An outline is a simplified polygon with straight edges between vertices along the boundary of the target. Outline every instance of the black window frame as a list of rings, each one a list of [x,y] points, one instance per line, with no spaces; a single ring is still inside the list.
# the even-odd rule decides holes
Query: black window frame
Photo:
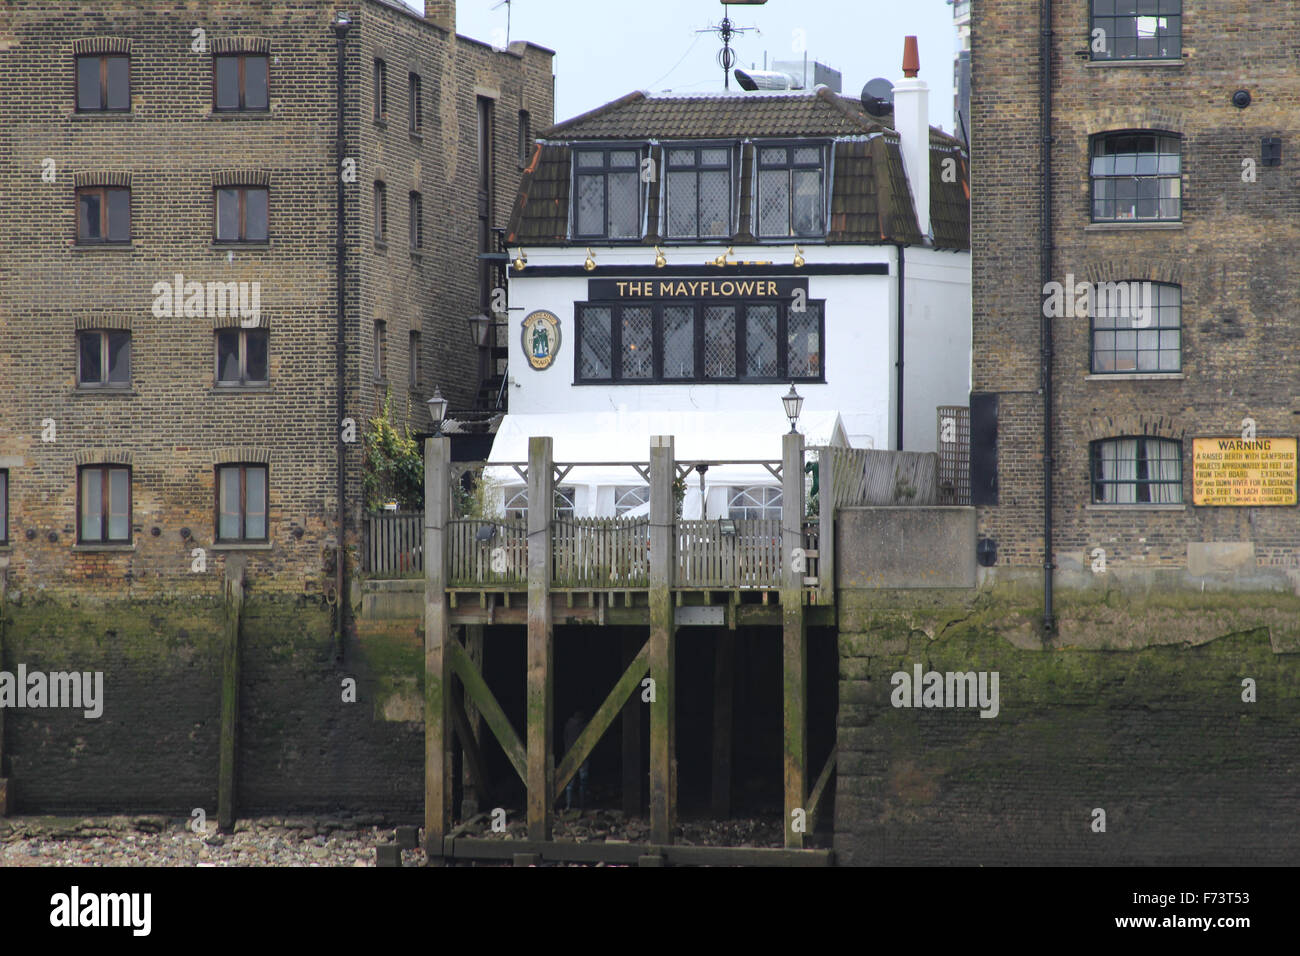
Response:
[[[827,198],[829,190],[829,144],[824,141],[772,140],[774,141],[754,141],[754,181],[751,232],[760,243],[824,239],[828,233]],[[763,233],[761,210],[762,188],[762,172],[781,168],[787,171],[786,182],[788,201],[787,211],[789,232],[783,234]],[[820,170],[819,208],[820,230],[803,233],[794,231],[794,171],[814,169]],[[795,161],[795,149],[816,148],[820,156],[817,164]],[[787,150],[785,162],[777,163],[763,161],[763,151],[769,149],[783,149]]]
[[[387,123],[387,64],[383,58],[375,57],[373,63],[373,77],[374,121],[378,123]]]
[[[1091,60],[1095,62],[1142,62],[1171,60],[1178,61],[1182,59],[1183,51],[1181,27],[1184,13],[1182,0],[1146,0],[1138,6],[1154,4],[1157,8],[1156,12],[1137,11],[1133,13],[1116,13],[1117,0],[1090,0],[1088,11],[1088,49]],[[1170,40],[1168,52],[1153,56],[1144,56],[1139,53],[1143,38],[1136,35],[1136,19],[1143,16],[1176,18],[1176,30],[1168,30],[1164,36]],[[1095,29],[1105,30],[1105,51],[1099,52],[1094,49],[1092,40]],[[1116,55],[1116,42],[1133,40],[1133,55]],[[1116,30],[1116,25],[1128,20],[1134,24],[1134,33],[1133,37],[1121,36]],[[1165,6],[1176,7],[1176,12],[1164,11]],[[1151,40],[1159,44],[1159,34]]]
[[[1185,504],[1183,489],[1185,470],[1183,466],[1184,444],[1181,440],[1149,435],[1123,435],[1094,440],[1089,443],[1090,504],[1118,507],[1165,505],[1177,506]],[[1136,441],[1135,474],[1134,479],[1108,479],[1101,476],[1100,467],[1104,459],[1104,447],[1122,441]],[[1178,479],[1150,478],[1149,463],[1153,461],[1178,461]],[[1104,487],[1134,485],[1134,501],[1105,501]],[[1150,500],[1151,486],[1177,487],[1177,501],[1163,502]],[[1177,457],[1152,457],[1147,456],[1147,442],[1162,443],[1177,448]],[[1142,500],[1144,492],[1148,498]]]
[[[807,299],[805,308],[818,310],[818,375],[789,377],[789,317],[794,297],[784,297],[742,299],[732,298],[677,300],[672,299],[618,300],[594,300],[574,304],[575,343],[573,385],[739,385],[796,383],[825,384],[826,338],[826,299]],[[777,374],[773,376],[746,376],[746,309],[750,306],[777,306]],[[663,309],[675,307],[694,308],[694,367],[692,377],[667,378],[663,371]],[[734,332],[736,354],[735,375],[731,377],[711,377],[706,374],[704,310],[713,306],[734,308],[736,326]],[[622,323],[620,309],[625,308],[651,308],[652,347],[654,371],[651,377],[625,377],[622,368]],[[607,378],[582,377],[583,336],[586,312],[590,309],[611,309],[610,343],[611,375]]]
[[[617,143],[613,144],[585,144],[571,149],[571,169],[570,234],[574,241],[599,241],[612,244],[638,244],[645,238],[647,195],[641,172],[646,156],[647,143]],[[637,194],[637,225],[633,236],[610,237],[609,177],[611,173],[626,174],[634,174]],[[601,176],[603,181],[603,198],[604,220],[600,234],[579,232],[578,204],[580,197],[579,179],[588,176]],[[611,166],[610,153],[632,152],[635,158],[632,167]],[[601,167],[581,166],[580,155],[600,154],[602,159]]]
[[[131,386],[133,342],[130,330],[118,329],[88,329],[76,331],[77,359],[77,388],[82,389],[107,390],[129,390]],[[109,381],[110,349],[110,339],[114,336],[125,336],[127,343],[127,377],[125,382],[113,382]],[[82,359],[82,338],[96,335],[99,339],[100,359],[99,378],[95,381],[86,380]]]
[[[126,186],[88,185],[75,188],[75,243],[80,246],[116,245],[123,246],[130,245],[132,241],[131,188]],[[92,194],[98,194],[100,203],[100,237],[85,236],[82,232],[82,198]],[[112,193],[122,193],[126,195],[127,237],[123,239],[110,238],[112,231],[110,219],[111,205],[109,198]]]
[[[0,468],[0,547],[8,546],[9,542],[10,509],[9,505],[10,469]]]
[[[723,242],[730,241],[735,232],[738,197],[736,193],[738,162],[736,144],[732,141],[693,141],[689,142],[667,142],[662,144],[663,163],[660,172],[663,184],[662,197],[663,206],[662,233],[664,244]],[[727,174],[727,209],[725,231],[719,235],[702,235],[699,230],[700,222],[699,205],[700,201],[699,178],[701,173],[718,171],[724,168]],[[671,176],[682,173],[695,173],[696,188],[695,232],[675,234],[670,231],[672,205]],[[725,167],[702,165],[700,156],[703,150],[724,150],[727,158]],[[674,166],[669,155],[679,151],[694,151],[693,163],[686,166]]]
[[[133,478],[131,466],[117,463],[92,463],[78,466],[76,472],[76,540],[79,545],[102,545],[131,544],[133,540]],[[83,521],[83,475],[93,471],[100,471],[100,538],[86,537]],[[127,476],[127,528],[125,537],[113,537],[110,533],[110,518],[111,474],[115,471],[124,471]]]
[[[226,246],[241,245],[261,245],[269,243],[271,239],[269,186],[252,184],[227,184],[213,188],[213,243]],[[264,193],[266,210],[265,237],[248,238],[248,194],[255,191]],[[239,223],[238,238],[221,237],[221,195],[224,191],[237,193]]]
[[[269,330],[265,328],[245,328],[237,326],[230,326],[214,330],[214,387],[224,389],[268,386],[271,362],[269,343]],[[238,356],[240,377],[238,381],[226,380],[221,379],[220,348],[220,335],[238,334],[239,351]],[[250,335],[260,335],[266,339],[266,377],[262,379],[251,379],[248,374],[248,339]]]
[[[412,190],[408,196],[408,241],[410,250],[417,253],[423,249],[423,222],[422,193]]]
[[[130,113],[132,109],[132,67],[130,54],[117,52],[101,53],[79,54],[74,57],[73,91],[75,112],[83,114],[104,113]],[[126,95],[127,105],[123,107],[108,107],[108,63],[109,59],[123,59],[127,61],[127,86]],[[94,59],[100,62],[99,79],[100,106],[93,108],[86,108],[82,106],[80,71],[80,61]]]
[[[1094,284],[1094,299],[1089,317],[1090,375],[1161,375],[1174,376],[1182,374],[1183,368],[1182,354],[1183,336],[1181,284],[1131,279],[1120,281],[1129,286],[1142,282],[1150,282],[1153,293],[1162,298],[1161,289],[1177,289],[1178,302],[1167,304],[1160,303],[1154,306],[1154,319],[1151,325],[1145,328],[1118,325],[1097,327],[1098,305],[1096,293],[1098,284]],[[1139,353],[1153,351],[1134,347],[1135,367],[1131,369],[1110,368],[1104,369],[1098,367],[1098,355],[1108,353],[1118,356],[1120,349],[1099,349],[1097,344],[1099,335],[1131,331],[1137,333],[1140,342],[1142,332],[1157,332],[1157,367],[1162,353],[1169,350],[1161,349],[1158,343],[1164,334],[1176,332],[1178,336],[1178,367],[1171,369],[1160,368],[1152,369],[1141,369]],[[1161,325],[1161,319],[1167,308],[1176,315],[1177,324]]]
[[[223,462],[215,465],[214,478],[214,513],[213,540],[215,544],[264,544],[270,541],[269,537],[271,520],[269,510],[270,485],[269,464],[256,462]],[[221,505],[222,471],[235,468],[240,470],[240,509],[239,513],[240,533],[238,537],[221,537]],[[249,469],[258,469],[263,472],[265,535],[259,538],[247,536],[248,511],[247,502],[247,473]]]
[[[270,71],[271,61],[268,54],[253,52],[237,52],[213,55],[213,112],[228,113],[246,112],[265,113],[270,111]],[[265,63],[266,83],[266,106],[248,106],[246,82],[247,64],[248,59],[260,59]],[[237,106],[221,106],[219,102],[219,75],[220,63],[224,61],[237,61],[237,85],[239,102]]]
[[[1129,223],[1182,222],[1182,135],[1173,131],[1157,129],[1129,129],[1100,132],[1090,136],[1088,157],[1089,203],[1090,221],[1094,223]],[[1178,182],[1178,195],[1170,200],[1177,203],[1177,215],[1171,217],[1159,215],[1152,217],[1137,216],[1125,217],[1118,216],[1120,200],[1116,197],[1098,200],[1097,187],[1099,181],[1116,182],[1126,179],[1153,181],[1157,183],[1157,194],[1160,181]],[[1155,156],[1155,173],[1095,173],[1096,162],[1105,156],[1131,155],[1127,153],[1098,154],[1098,149],[1104,144],[1121,141],[1127,138],[1137,139],[1141,137],[1154,138],[1153,151],[1132,150],[1136,167],[1142,156]],[[1179,168],[1174,173],[1160,172],[1160,157],[1176,154]],[[1114,203],[1115,216],[1098,218],[1098,201]],[[1161,140],[1172,140],[1178,144],[1177,154],[1161,151]],[[1158,212],[1166,200],[1157,195],[1154,200]],[[1145,201],[1139,196],[1134,203]]]
[[[422,82],[420,74],[413,71],[408,71],[408,131],[413,134],[420,135],[423,129],[422,102]]]

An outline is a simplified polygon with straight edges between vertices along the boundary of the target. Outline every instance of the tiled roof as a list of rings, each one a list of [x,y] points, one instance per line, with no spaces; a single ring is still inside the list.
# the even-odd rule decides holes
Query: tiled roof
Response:
[[[697,96],[648,96],[638,91],[545,130],[526,171],[508,227],[508,242],[523,245],[560,245],[567,241],[571,151],[567,143],[602,140],[731,139],[761,137],[835,137],[828,243],[920,243],[922,239],[905,173],[897,134],[880,121],[892,121],[892,115],[876,118],[865,112],[858,101],[820,88],[811,93],[755,93]],[[931,212],[935,248],[969,249],[969,165],[966,150],[956,138],[932,128],[930,132],[931,158]],[[652,190],[649,214],[651,228],[643,243],[656,244],[658,207]],[[943,159],[956,159],[957,181],[943,183]],[[748,197],[749,154],[746,149],[742,175],[742,205]],[[747,241],[748,236],[737,234],[735,241]]]

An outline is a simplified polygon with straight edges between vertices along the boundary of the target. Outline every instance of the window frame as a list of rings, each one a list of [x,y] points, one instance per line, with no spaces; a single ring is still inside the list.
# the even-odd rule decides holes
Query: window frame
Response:
[[[264,328],[244,328],[237,325],[214,329],[214,388],[228,389],[269,386],[271,360],[270,355],[269,330]],[[240,377],[238,381],[221,380],[220,351],[220,335],[237,333],[239,345],[238,356]],[[260,380],[248,378],[248,338],[252,333],[264,336],[266,340],[266,378]]]
[[[412,388],[418,388],[420,381],[420,357],[422,336],[419,330],[410,330],[408,334],[408,386]]]
[[[823,140],[755,140],[753,144],[753,192],[751,218],[751,231],[758,243],[812,241],[826,238],[829,229],[827,205],[830,175],[830,144]],[[762,171],[782,168],[787,172],[786,183],[788,202],[787,213],[789,232],[784,234],[769,234],[761,232]],[[820,170],[818,206],[821,229],[807,234],[794,231],[795,204],[793,175],[796,170],[814,169]],[[797,162],[794,158],[796,149],[815,148],[820,152],[817,165]],[[787,157],[784,163],[763,163],[764,149],[787,149]]]
[[[386,340],[387,330],[387,320],[377,319],[372,322],[372,338],[373,382],[377,384],[387,384],[386,370],[387,344]]]
[[[524,485],[506,489],[503,498],[503,516],[505,520],[527,520],[528,510],[527,498],[528,486]],[[552,520],[572,520],[576,515],[576,486],[558,486],[554,487]],[[522,505],[518,504],[522,500]]]
[[[270,490],[269,464],[260,462],[224,462],[216,464],[214,472],[214,514],[213,537],[214,545],[233,544],[265,544],[270,542],[270,529],[271,521],[269,505]],[[240,475],[240,490],[239,513],[240,535],[234,538],[221,537],[221,503],[222,471],[238,467]],[[263,473],[265,532],[264,536],[260,538],[249,537],[247,533],[248,512],[247,501],[247,473],[249,469],[260,469]]]
[[[518,169],[525,169],[530,162],[532,149],[532,139],[531,116],[530,111],[522,108],[518,113],[518,130],[519,146]]]
[[[374,222],[374,241],[378,244],[386,245],[388,236],[387,191],[387,185],[385,181],[375,179],[373,191],[372,210]]]
[[[789,376],[789,318],[793,297],[774,297],[767,299],[646,299],[641,301],[600,299],[574,303],[574,385],[740,385],[796,383],[825,384],[826,340],[826,299],[808,299],[805,306],[818,309],[818,376]],[[777,306],[777,375],[746,377],[746,309],[751,306]],[[663,309],[688,306],[694,310],[694,368],[692,377],[669,378],[663,374]],[[732,377],[710,377],[705,374],[705,326],[703,310],[715,306],[736,308],[735,346],[736,350],[736,375]],[[643,378],[626,377],[622,373],[621,308],[651,308],[653,375]],[[590,309],[611,309],[610,345],[611,375],[607,378],[588,378],[582,376],[583,337],[586,311]]]
[[[1091,62],[1110,63],[1130,63],[1180,61],[1183,57],[1183,34],[1182,29],[1185,12],[1182,0],[1161,0],[1161,6],[1166,2],[1177,4],[1177,13],[1156,13],[1153,17],[1176,17],[1178,21],[1178,32],[1166,34],[1173,41],[1173,48],[1169,54],[1153,56],[1143,56],[1138,53],[1138,45],[1142,38],[1134,35],[1134,56],[1099,55],[1092,47],[1093,32],[1098,28],[1106,30],[1108,49],[1114,49],[1113,42],[1118,39],[1130,39],[1126,37],[1120,38],[1114,33],[1113,26],[1116,21],[1135,20],[1148,14],[1135,13],[1131,15],[1098,11],[1098,4],[1107,0],[1089,0],[1087,29],[1089,58]],[[1110,6],[1115,7],[1114,0],[1110,0]],[[1151,38],[1158,41],[1159,36]],[[1098,21],[1107,21],[1104,25]]]
[[[74,212],[75,216],[74,233],[76,246],[98,246],[102,245],[129,246],[132,242],[131,186],[92,185],[76,187]],[[125,192],[127,200],[127,237],[123,239],[111,239],[109,194]],[[99,238],[83,236],[81,228],[82,224],[81,206],[83,197],[92,194],[97,194],[100,202],[99,228],[100,234]]]
[[[1089,222],[1096,223],[1144,224],[1151,223],[1183,222],[1182,161],[1183,135],[1173,131],[1158,129],[1127,129],[1106,131],[1092,134],[1089,139],[1088,161],[1089,201]],[[1121,181],[1128,179],[1153,181],[1158,184],[1163,180],[1178,182],[1177,215],[1173,217],[1156,216],[1151,217],[1119,217],[1119,197],[1110,199],[1115,204],[1116,216],[1109,218],[1097,218],[1097,186],[1099,181]],[[1094,172],[1094,162],[1103,157],[1096,154],[1099,144],[1124,137],[1144,137],[1152,137],[1156,140],[1154,153],[1135,152],[1133,156],[1155,155],[1157,172],[1153,174],[1099,174]],[[1159,157],[1170,154],[1161,152],[1160,143],[1162,139],[1173,139],[1178,145],[1178,169],[1174,174],[1159,173]],[[1155,201],[1158,213],[1164,199],[1157,194]]]
[[[1120,435],[1089,442],[1089,465],[1090,505],[1137,507],[1159,505],[1185,505],[1183,489],[1185,470],[1183,466],[1184,444],[1181,440],[1149,435]],[[1125,441],[1135,441],[1134,479],[1103,478],[1099,474],[1100,465],[1104,462],[1104,448]],[[1176,461],[1178,466],[1178,479],[1151,479],[1148,467],[1151,461]],[[1134,487],[1134,501],[1107,500],[1103,488],[1129,485]],[[1176,447],[1178,454],[1174,458],[1148,457],[1147,441]],[[1177,501],[1151,501],[1150,494],[1152,485],[1177,489]],[[1148,495],[1147,500],[1140,500],[1143,490]],[[1143,470],[1148,473],[1142,478]]]
[[[646,232],[647,184],[642,181],[641,169],[646,157],[648,144],[641,142],[619,143],[585,143],[571,148],[570,211],[570,238],[576,241],[598,241],[611,244],[637,244],[643,241]],[[630,171],[635,177],[637,201],[637,225],[634,236],[627,237],[610,237],[609,177],[611,173],[625,174]],[[604,220],[600,234],[579,232],[579,219],[578,204],[580,200],[579,177],[598,175],[602,178]],[[636,156],[632,167],[615,167],[610,165],[610,154],[616,152],[631,152]],[[579,157],[584,154],[602,154],[601,167],[581,167]]]
[[[730,241],[736,232],[736,216],[739,200],[736,189],[738,181],[738,161],[736,143],[732,141],[683,141],[662,143],[662,169],[658,171],[662,182],[662,235],[664,244],[681,243],[693,244]],[[727,157],[725,171],[727,175],[727,207],[725,232],[720,235],[702,235],[699,230],[700,224],[699,204],[700,200],[699,180],[702,173],[720,171],[725,167],[701,165],[701,153],[705,150],[725,150]],[[672,208],[670,181],[671,173],[695,173],[696,208],[694,218],[695,232],[691,234],[674,234],[670,230]],[[694,151],[694,161],[688,166],[673,166],[669,157],[673,151]]]
[[[213,188],[213,243],[227,246],[242,245],[261,245],[268,244],[271,238],[270,219],[270,186],[262,185],[243,184],[217,186]],[[248,217],[247,204],[248,194],[252,191],[260,191],[266,195],[266,236],[262,238],[248,238]],[[238,238],[223,238],[220,233],[221,224],[220,209],[220,196],[221,192],[233,192],[237,193],[238,213]]]
[[[212,58],[213,97],[212,112],[229,113],[249,112],[256,113],[266,113],[270,111],[270,93],[271,79],[270,74],[271,58],[267,53],[247,52],[214,54]],[[257,58],[266,62],[266,105],[259,107],[246,106],[246,61],[250,58]],[[221,60],[238,60],[237,75],[238,105],[233,107],[224,107],[219,105],[219,64]]]
[[[423,222],[422,193],[412,190],[408,196],[408,239],[409,249],[413,252],[419,252],[423,250]]]
[[[129,53],[112,52],[108,53],[97,53],[79,54],[74,56],[73,94],[74,98],[74,112],[82,114],[107,113],[123,113],[128,114],[132,112],[132,57]],[[100,106],[96,108],[83,108],[81,104],[80,61],[84,59],[98,59],[100,64],[99,77]],[[115,58],[127,60],[127,105],[123,107],[108,107],[108,60]]]
[[[378,123],[387,123],[387,64],[383,58],[375,57],[373,61],[373,77],[374,121]]]
[[[107,390],[131,390],[133,344],[131,330],[115,329],[86,329],[76,331],[77,365],[77,388],[82,389]],[[110,338],[114,335],[124,335],[127,340],[127,377],[125,382],[111,382],[109,378],[110,368]],[[98,336],[100,343],[100,380],[87,382],[82,361],[82,338],[86,336]]]
[[[423,126],[423,113],[422,80],[420,74],[414,71],[408,71],[408,131],[413,134],[418,135],[422,134]]]
[[[650,490],[648,485],[642,485],[614,486],[614,511],[616,517],[621,517],[628,512],[644,506],[650,502]],[[630,496],[638,497],[635,504],[627,504],[624,499]]]
[[[1180,284],[1137,279],[1120,280],[1124,283],[1149,282],[1153,292],[1162,289],[1178,289],[1178,302],[1176,306],[1177,325],[1160,325],[1160,316],[1163,309],[1176,307],[1159,304],[1155,305],[1155,320],[1151,326],[1144,328],[1126,328],[1119,325],[1098,328],[1097,323],[1097,303],[1094,298],[1089,317],[1089,375],[1133,375],[1177,376],[1183,373],[1183,355],[1182,288]],[[1178,367],[1173,369],[1141,369],[1139,357],[1140,352],[1152,350],[1134,349],[1135,367],[1131,369],[1100,369],[1097,362],[1098,354],[1110,353],[1118,356],[1120,349],[1097,349],[1097,338],[1099,334],[1122,331],[1157,332],[1157,367],[1161,354],[1166,351],[1158,346],[1160,333],[1177,332],[1179,343],[1177,351]]]
[[[768,484],[742,486],[728,486],[727,505],[727,513],[729,518],[737,520],[781,520],[783,516],[783,490],[780,486]],[[763,500],[761,504],[737,504],[738,500],[745,496],[755,498],[754,492],[761,492]],[[736,509],[747,511],[760,510],[765,513],[757,517],[746,514],[737,514]],[[777,511],[775,515],[771,514],[773,510]]]
[[[76,540],[78,545],[129,545],[133,543],[133,480],[132,467],[128,465],[101,462],[81,465],[76,468]],[[83,478],[88,472],[100,471],[100,520],[101,538],[90,538],[85,535],[83,504]],[[111,472],[125,472],[127,477],[127,529],[125,537],[112,537],[109,525],[111,517]]]

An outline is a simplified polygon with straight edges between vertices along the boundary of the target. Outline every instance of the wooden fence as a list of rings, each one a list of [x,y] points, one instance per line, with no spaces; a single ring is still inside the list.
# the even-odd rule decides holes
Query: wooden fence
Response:
[[[939,457],[937,479],[938,504],[946,505],[971,505],[970,466],[970,419],[969,408],[964,406],[937,406],[937,421]]]
[[[806,582],[810,584],[819,581],[820,529],[820,521],[817,517],[803,522],[803,546],[806,556],[806,567],[803,575]]]
[[[932,452],[905,452],[869,449],[835,448],[828,449],[833,458],[835,497],[835,508],[870,505],[932,505],[936,503],[936,475],[939,455]]]
[[[467,587],[513,585],[527,586],[527,531],[524,519],[498,521],[478,519],[459,519],[448,522],[446,537],[447,559],[447,582],[449,587]]]
[[[776,519],[735,520],[725,527],[720,521],[684,520],[676,522],[677,556],[674,586],[686,588],[740,587],[775,588],[781,585],[781,521]],[[724,533],[723,527],[735,528],[734,533]]]
[[[589,518],[585,519],[556,520],[552,525],[553,543],[552,584],[558,588],[598,589],[603,588],[643,588],[649,585],[649,520],[644,518]]]
[[[423,571],[423,512],[382,512],[365,515],[363,523],[365,536],[363,555],[365,572],[382,577],[396,577]]]

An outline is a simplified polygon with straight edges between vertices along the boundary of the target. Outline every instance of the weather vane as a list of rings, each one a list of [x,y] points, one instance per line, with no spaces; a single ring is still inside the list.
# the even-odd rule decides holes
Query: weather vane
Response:
[[[755,27],[736,27],[726,14],[717,26],[712,24],[705,29],[695,31],[698,33],[715,32],[723,42],[723,49],[718,52],[718,61],[724,72],[724,88],[729,90],[730,71],[735,65],[736,55],[730,44],[732,37],[746,32],[755,31],[761,36],[761,32]],[[768,0],[719,0],[726,7],[732,5],[764,5]]]

